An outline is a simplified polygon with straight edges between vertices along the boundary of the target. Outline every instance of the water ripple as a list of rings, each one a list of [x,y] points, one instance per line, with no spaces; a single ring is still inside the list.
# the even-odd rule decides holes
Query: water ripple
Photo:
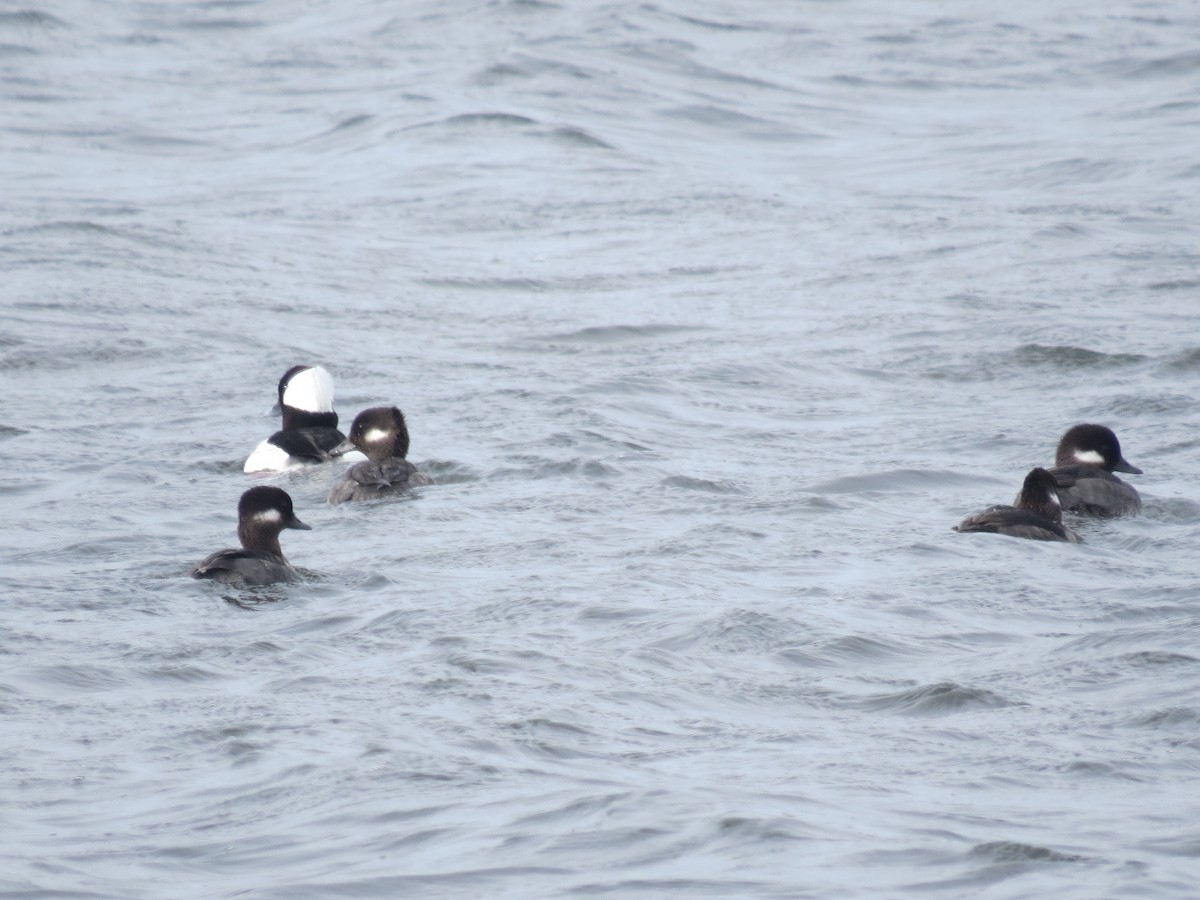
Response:
[[[940,682],[890,694],[885,694],[858,701],[857,704],[871,710],[925,716],[944,715],[975,710],[989,710],[1012,706],[1012,702],[987,689],[969,687],[951,682]]]

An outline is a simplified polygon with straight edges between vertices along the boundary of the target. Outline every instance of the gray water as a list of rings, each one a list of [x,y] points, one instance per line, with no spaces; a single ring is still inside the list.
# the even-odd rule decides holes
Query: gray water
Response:
[[[1194,3],[638,2],[585,3],[340,0],[178,3],[36,1],[0,10],[0,495],[0,892],[7,897],[1193,897],[1200,876],[1200,578],[1196,571],[1200,274],[1200,10]],[[242,460],[276,425],[268,414],[279,375],[294,363],[323,364],[336,376],[343,423],[365,406],[398,403],[409,417],[415,461],[439,482],[400,501],[330,507],[323,500],[340,466],[275,477],[313,530],[282,536],[305,581],[246,593],[188,578],[193,562],[233,542]],[[1136,520],[1076,521],[1081,547],[951,532],[963,515],[1012,498],[1029,467],[1050,464],[1059,434],[1081,420],[1115,428],[1147,506]]]

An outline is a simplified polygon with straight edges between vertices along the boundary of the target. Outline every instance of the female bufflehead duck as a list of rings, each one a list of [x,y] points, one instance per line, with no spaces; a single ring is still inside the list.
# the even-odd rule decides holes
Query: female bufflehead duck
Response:
[[[282,429],[261,442],[246,461],[243,468],[246,473],[280,471],[293,466],[330,461],[336,454],[337,448],[344,444],[345,436],[337,429],[338,417],[333,408],[334,387],[332,377],[323,367],[294,366],[283,375],[278,385],[279,407],[282,414]]]
[[[1034,468],[1027,476],[1013,506],[997,505],[965,519],[953,529],[960,532],[984,532],[1040,540],[1080,543],[1078,536],[1062,523],[1062,511],[1054,478],[1046,469]]]
[[[192,569],[191,576],[237,585],[266,585],[281,581],[296,581],[299,575],[282,554],[279,539],[281,530],[286,528],[312,530],[295,516],[291,497],[279,487],[257,486],[243,492],[238,504],[238,535],[242,546],[241,550],[227,549],[211,554]]]
[[[1137,514],[1141,509],[1141,498],[1134,487],[1115,476],[1113,472],[1142,474],[1142,470],[1125,461],[1117,437],[1108,427],[1092,424],[1080,424],[1068,430],[1058,445],[1054,467],[1049,470],[1056,481],[1064,508],[1089,516],[1114,517]]]
[[[354,419],[347,445],[357,448],[368,457],[368,461],[357,463],[348,470],[340,483],[333,488],[329,496],[329,503],[375,499],[404,492],[412,486],[432,484],[433,480],[405,459],[409,446],[409,437],[402,411],[395,407],[375,407],[363,411]]]

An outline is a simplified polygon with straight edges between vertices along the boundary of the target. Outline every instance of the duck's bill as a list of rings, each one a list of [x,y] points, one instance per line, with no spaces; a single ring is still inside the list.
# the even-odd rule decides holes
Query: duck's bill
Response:
[[[1114,467],[1114,471],[1130,474],[1143,474],[1143,471],[1139,468],[1129,463],[1122,457]]]

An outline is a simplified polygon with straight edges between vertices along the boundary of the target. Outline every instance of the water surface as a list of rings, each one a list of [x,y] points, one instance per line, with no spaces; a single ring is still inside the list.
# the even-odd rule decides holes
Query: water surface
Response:
[[[0,218],[0,495],[0,652],[2,891],[6,896],[241,897],[1188,897],[1196,885],[1200,687],[1196,398],[1200,16],[1190,3],[1012,4],[989,11],[930,3],[436,2],[62,3],[0,12],[0,98],[5,200]],[[234,539],[242,460],[270,430],[276,380],[295,363],[322,363],[335,374],[344,424],[365,406],[396,402],[409,416],[415,461],[440,482],[401,501],[327,507],[339,466],[275,477],[314,531],[284,533],[284,549],[308,579],[248,594],[190,580],[188,566]],[[1050,463],[1059,434],[1081,420],[1116,428],[1147,508],[1137,520],[1073,521],[1086,543],[1069,547],[949,531],[964,515],[1012,498],[1029,468]]]

